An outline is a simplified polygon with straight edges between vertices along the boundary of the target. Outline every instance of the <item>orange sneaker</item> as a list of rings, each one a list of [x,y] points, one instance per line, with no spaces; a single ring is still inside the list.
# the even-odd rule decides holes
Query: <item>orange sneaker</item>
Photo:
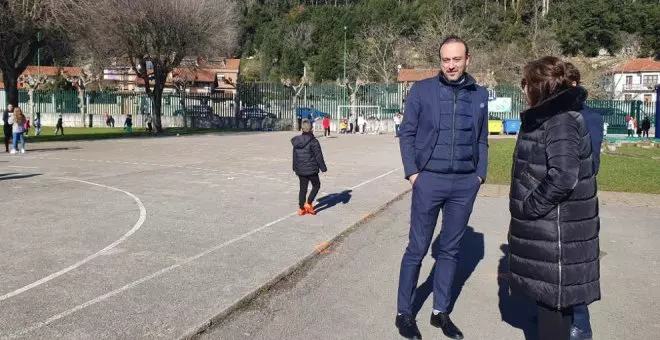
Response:
[[[310,214],[312,215],[316,215],[316,211],[315,211],[313,206],[311,204],[307,203],[304,206],[305,211]]]
[[[307,213],[306,209],[298,209],[298,211],[297,212],[299,216],[302,216],[306,214]]]

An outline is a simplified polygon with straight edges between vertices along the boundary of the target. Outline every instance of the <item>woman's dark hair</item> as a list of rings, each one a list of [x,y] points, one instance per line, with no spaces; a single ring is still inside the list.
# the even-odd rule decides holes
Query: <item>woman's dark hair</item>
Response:
[[[524,68],[524,77],[523,82],[527,87],[527,95],[529,98],[529,103],[531,107],[535,106],[544,101],[553,95],[558,92],[572,87],[571,81],[568,77],[566,64],[556,57],[547,56],[543,58],[529,62]]]

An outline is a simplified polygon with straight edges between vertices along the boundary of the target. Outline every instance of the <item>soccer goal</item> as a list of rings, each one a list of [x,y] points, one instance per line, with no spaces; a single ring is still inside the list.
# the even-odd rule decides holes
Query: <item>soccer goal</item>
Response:
[[[356,132],[356,128],[359,133],[368,133],[379,134],[382,129],[382,122],[381,107],[376,105],[338,105],[337,114],[339,121],[346,119],[348,120],[348,130],[350,131],[351,123],[353,127],[353,132]],[[359,127],[359,122],[364,123]]]

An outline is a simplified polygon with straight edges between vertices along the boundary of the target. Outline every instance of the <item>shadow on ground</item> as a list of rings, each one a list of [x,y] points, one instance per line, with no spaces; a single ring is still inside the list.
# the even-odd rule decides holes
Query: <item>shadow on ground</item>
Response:
[[[9,180],[13,180],[27,178],[33,177],[41,175],[42,174],[30,174],[10,173],[0,173],[0,181]]]
[[[352,197],[352,190],[346,190],[340,193],[336,193],[327,195],[317,200],[317,205],[316,203],[315,209],[317,213],[331,208],[335,206],[340,203],[345,204],[349,203]]]
[[[536,322],[536,306],[534,302],[521,295],[513,294],[509,291],[508,273],[509,269],[508,263],[509,247],[506,243],[499,246],[502,253],[498,268],[498,286],[499,308],[502,320],[508,324],[523,331],[526,340],[535,340],[538,338],[536,332],[537,327]]]
[[[453,309],[455,304],[459,297],[463,287],[476,268],[478,264],[484,257],[484,234],[476,232],[473,227],[468,226],[461,242],[461,248],[455,276],[452,288],[452,297],[449,308],[450,313]],[[413,311],[414,315],[418,314],[426,300],[432,295],[433,289],[433,279],[435,272],[435,264],[425,282],[418,287],[415,293],[413,304]],[[436,238],[434,243],[439,240]]]
[[[29,149],[28,151],[31,153],[36,152],[40,153],[47,152],[59,151],[74,150],[79,150],[82,148],[80,147],[58,147],[56,148],[45,148]]]

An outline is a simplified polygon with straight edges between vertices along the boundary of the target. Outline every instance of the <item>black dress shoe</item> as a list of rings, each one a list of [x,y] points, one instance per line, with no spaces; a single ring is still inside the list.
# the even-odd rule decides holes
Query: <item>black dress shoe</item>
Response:
[[[407,339],[421,340],[422,336],[416,324],[415,318],[411,315],[405,314],[402,315],[400,314],[396,316],[396,320],[395,324],[398,329],[401,336]]]
[[[465,339],[462,333],[450,319],[449,314],[445,313],[440,313],[436,315],[432,313],[430,321],[431,325],[438,328],[441,328],[445,336],[449,337],[449,338],[458,340]]]
[[[580,329],[574,326],[571,327],[570,336],[570,340],[592,340],[592,336],[588,334],[587,334]]]

